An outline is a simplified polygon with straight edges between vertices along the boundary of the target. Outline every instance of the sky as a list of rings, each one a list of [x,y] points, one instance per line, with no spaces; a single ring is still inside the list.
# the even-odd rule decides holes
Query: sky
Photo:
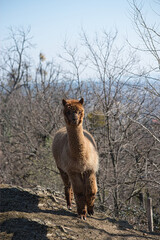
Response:
[[[41,52],[45,55],[47,59],[53,59],[61,50],[66,37],[72,44],[78,42],[80,31],[84,30],[91,39],[94,36],[95,32],[99,32],[104,30],[109,31],[116,28],[120,37],[119,40],[121,44],[127,37],[132,43],[138,43],[139,40],[135,31],[133,28],[133,24],[131,20],[131,11],[128,0],[0,0],[0,48],[6,44],[6,39],[9,32],[8,28],[11,27],[16,28],[23,27],[24,29],[31,28],[31,36],[33,36],[32,42],[37,45],[33,51],[35,58]],[[154,21],[155,13],[149,11],[156,5],[157,12],[160,12],[160,5],[156,4],[156,0],[143,0],[144,8],[144,14],[148,14],[148,18]]]

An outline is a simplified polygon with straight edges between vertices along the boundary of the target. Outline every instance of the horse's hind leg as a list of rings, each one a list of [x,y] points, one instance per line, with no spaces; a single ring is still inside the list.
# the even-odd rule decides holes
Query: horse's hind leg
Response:
[[[67,174],[68,173],[66,173],[61,169],[59,168],[60,173],[63,181],[64,183],[64,187],[66,200],[67,202],[67,208],[70,209],[71,209],[72,201],[73,197],[73,193],[71,183]]]

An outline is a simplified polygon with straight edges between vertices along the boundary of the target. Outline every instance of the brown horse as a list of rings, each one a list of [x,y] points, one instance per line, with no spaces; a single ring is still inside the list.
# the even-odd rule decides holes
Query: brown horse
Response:
[[[53,155],[65,186],[65,193],[67,204],[68,209],[71,209],[71,203],[74,192],[78,215],[85,220],[87,211],[89,215],[93,214],[94,203],[95,197],[97,191],[96,174],[97,169],[98,171],[98,156],[96,148],[96,144],[93,137],[88,131],[84,130],[82,124],[83,124],[84,112],[83,103],[83,97],[80,101],[72,99],[72,100],[62,100],[64,110],[63,110],[66,126],[58,131],[55,136],[53,142]]]

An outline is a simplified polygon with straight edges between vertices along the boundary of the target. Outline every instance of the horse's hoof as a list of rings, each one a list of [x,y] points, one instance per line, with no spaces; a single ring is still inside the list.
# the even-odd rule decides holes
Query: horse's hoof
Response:
[[[81,215],[81,220],[86,220],[86,216],[85,215]]]
[[[87,209],[87,211],[89,215],[93,215],[94,213],[93,207],[92,209]]]
[[[72,210],[72,207],[69,205],[67,206],[68,210]]]

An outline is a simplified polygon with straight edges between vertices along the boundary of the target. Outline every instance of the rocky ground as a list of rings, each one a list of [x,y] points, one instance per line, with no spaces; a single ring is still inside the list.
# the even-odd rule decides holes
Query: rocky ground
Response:
[[[137,231],[125,221],[117,221],[108,217],[104,214],[97,213],[96,211],[94,217],[88,217],[85,222],[77,217],[75,204],[74,203],[72,211],[67,210],[64,197],[61,193],[53,192],[38,187],[35,189],[23,189],[19,187],[4,185],[0,185],[0,239],[7,240],[13,239],[14,240],[36,240],[71,239],[87,240],[92,239],[100,240],[98,239],[112,240],[117,239],[122,240],[151,239],[160,239],[160,235]]]

